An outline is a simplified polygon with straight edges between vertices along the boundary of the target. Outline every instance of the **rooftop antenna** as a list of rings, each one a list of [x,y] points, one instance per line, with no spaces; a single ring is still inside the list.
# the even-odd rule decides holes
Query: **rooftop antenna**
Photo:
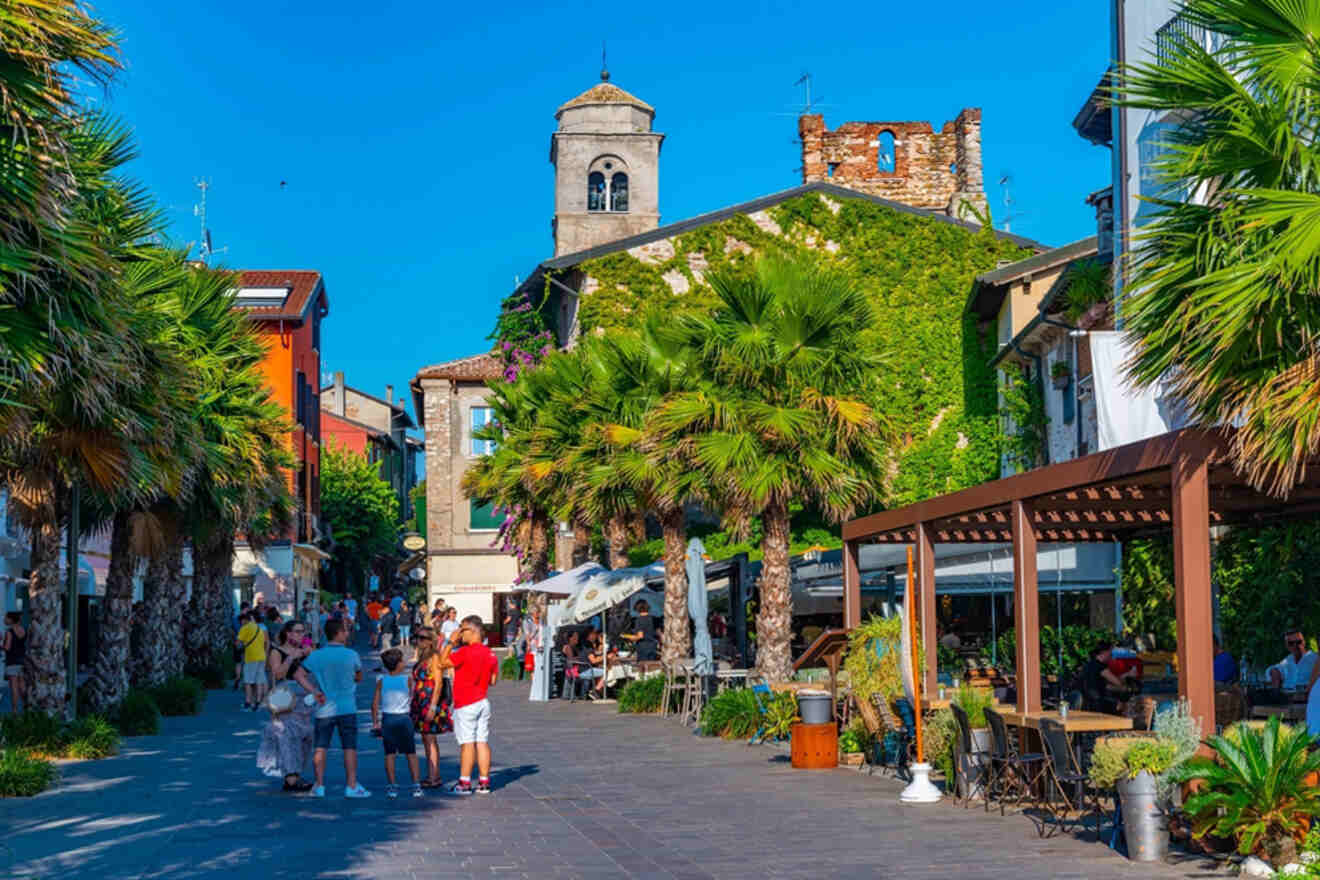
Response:
[[[199,260],[204,264],[208,264],[209,258],[215,254],[225,252],[229,248],[223,248],[218,251],[213,247],[211,233],[207,223],[207,198],[209,189],[211,185],[210,181],[204,178],[199,178],[194,182],[201,193],[199,202],[194,207],[193,214],[199,218],[200,233],[198,242],[199,254]]]
[[[803,86],[805,94],[805,102],[800,115],[809,115],[820,102],[819,100],[813,102],[811,94],[811,74],[805,70],[800,78],[793,84],[796,86]]]
[[[1002,190],[1002,200],[1004,207],[1004,219],[1003,232],[1011,232],[1011,223],[1015,219],[1025,216],[1025,212],[1014,212],[1013,208],[1016,203],[1011,194],[1012,176],[1008,171],[1001,175],[998,182]]]

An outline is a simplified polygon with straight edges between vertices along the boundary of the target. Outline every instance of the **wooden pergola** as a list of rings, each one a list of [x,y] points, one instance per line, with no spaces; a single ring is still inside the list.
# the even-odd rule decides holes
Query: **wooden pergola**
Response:
[[[1173,537],[1179,690],[1208,731],[1214,728],[1214,703],[1210,529],[1212,525],[1257,523],[1278,517],[1320,512],[1320,468],[1309,468],[1307,478],[1283,500],[1252,489],[1228,463],[1233,431],[1189,428],[849,521],[843,526],[844,620],[846,629],[860,624],[859,546],[866,543],[915,544],[917,613],[924,641],[926,691],[936,686],[935,591],[935,543],[1008,542],[1012,544],[1018,712],[1039,711],[1041,695],[1037,546],[1040,541],[1068,543],[1113,541],[1170,531]]]

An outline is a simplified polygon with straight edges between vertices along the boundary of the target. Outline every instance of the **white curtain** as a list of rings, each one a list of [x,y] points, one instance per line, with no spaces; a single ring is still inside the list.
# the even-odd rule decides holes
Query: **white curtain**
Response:
[[[1153,437],[1187,426],[1190,422],[1184,407],[1170,395],[1163,383],[1140,389],[1129,380],[1125,367],[1131,352],[1119,331],[1092,331],[1087,335],[1090,345],[1098,430],[1098,450],[1104,450]]]

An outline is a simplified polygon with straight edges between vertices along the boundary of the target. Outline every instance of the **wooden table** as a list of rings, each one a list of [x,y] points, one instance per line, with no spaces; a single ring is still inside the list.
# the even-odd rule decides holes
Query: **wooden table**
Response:
[[[1047,719],[1062,723],[1067,733],[1085,733],[1130,730],[1135,726],[1131,718],[1090,711],[1070,710],[1066,720],[1061,717],[1058,711],[1040,711],[1025,713],[1009,710],[1001,713],[1006,723],[1017,727],[1038,730],[1040,719]]]

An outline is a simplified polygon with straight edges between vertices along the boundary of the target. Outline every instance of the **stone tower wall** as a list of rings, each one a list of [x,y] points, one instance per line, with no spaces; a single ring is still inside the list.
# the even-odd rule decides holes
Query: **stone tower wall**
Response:
[[[981,150],[981,110],[969,107],[936,132],[929,122],[847,122],[830,131],[820,114],[799,117],[799,134],[802,146],[803,183],[824,181],[919,208],[939,211],[964,219],[975,219],[961,207],[968,203],[983,212],[985,207]],[[879,164],[880,138],[886,132],[894,137],[893,171],[882,171]]]

